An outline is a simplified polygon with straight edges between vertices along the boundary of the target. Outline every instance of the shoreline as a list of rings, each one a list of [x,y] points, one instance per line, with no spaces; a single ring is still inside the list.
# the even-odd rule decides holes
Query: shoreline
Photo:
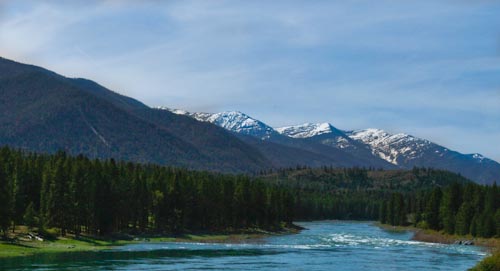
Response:
[[[468,241],[473,243],[470,245],[479,246],[485,248],[491,251],[500,250],[500,238],[488,238],[474,237],[470,235],[461,236],[459,235],[453,235],[447,234],[433,230],[427,230],[418,228],[411,226],[395,226],[387,225],[376,222],[374,225],[388,231],[410,231],[414,234],[411,239],[411,240],[430,243],[449,244],[456,244],[460,242]]]
[[[444,244],[451,245],[461,241],[460,245],[465,245],[462,241],[471,241],[470,245],[478,246],[486,250],[487,254],[481,261],[477,262],[475,266],[468,270],[472,271],[497,270],[496,268],[500,267],[500,238],[486,238],[474,237],[469,235],[463,236],[445,234],[434,230],[426,230],[410,226],[393,226],[379,223],[375,221],[374,225],[382,229],[389,231],[409,231],[413,232],[412,240],[422,242]]]
[[[32,256],[40,254],[55,253],[62,253],[100,251],[112,249],[116,247],[132,244],[149,243],[169,243],[182,242],[205,243],[232,243],[259,242],[266,237],[299,233],[303,228],[296,225],[291,225],[276,231],[270,231],[259,229],[252,229],[230,232],[204,232],[188,233],[177,235],[160,235],[152,234],[128,235],[127,238],[105,238],[93,236],[82,235],[78,237],[71,236],[65,237],[59,237],[54,240],[45,240],[43,241],[29,240],[0,241],[0,261],[3,259]]]

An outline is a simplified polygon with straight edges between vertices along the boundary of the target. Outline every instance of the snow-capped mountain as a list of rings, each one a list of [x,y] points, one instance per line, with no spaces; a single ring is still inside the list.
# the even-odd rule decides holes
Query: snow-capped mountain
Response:
[[[370,146],[372,153],[389,162],[396,165],[407,166],[421,163],[425,160],[430,161],[431,159],[436,160],[442,159],[459,155],[468,160],[478,163],[486,162],[490,160],[479,154],[460,154],[456,152],[425,139],[418,138],[408,134],[403,133],[391,134],[379,129],[366,129],[356,131],[346,132],[350,138],[364,143]]]
[[[403,165],[407,164],[413,160],[420,158],[431,149],[433,149],[435,154],[442,156],[449,150],[437,145],[427,140],[418,138],[404,133],[391,134],[379,129],[366,129],[357,131],[347,132],[349,137],[370,146],[373,154],[395,165]]]
[[[321,137],[320,140],[322,144],[342,149],[353,147],[356,147],[347,135],[342,131],[336,128],[330,123],[307,123],[299,125],[275,128],[276,131],[283,135],[294,138],[300,138],[304,139],[309,138]]]
[[[277,144],[298,150],[306,151],[318,160],[313,164],[333,164],[341,166],[363,166],[389,169],[393,168],[410,169],[414,167],[429,167],[449,170],[463,175],[480,183],[491,183],[495,181],[500,181],[500,164],[479,154],[462,154],[427,140],[403,133],[392,134],[379,129],[368,129],[352,131],[345,131],[335,128],[331,123],[309,123],[293,126],[274,128],[239,111],[230,111],[218,113],[192,113],[182,110],[163,108],[177,114],[190,116],[200,121],[209,122],[238,134],[247,135],[257,138],[270,144]],[[263,152],[268,151],[275,156],[280,152],[270,151],[269,147],[263,147],[259,145],[264,143],[253,142],[255,146],[259,146]]]
[[[323,134],[330,133],[336,133],[338,130],[329,123],[306,123],[301,125],[291,126],[276,128],[275,130],[282,134],[286,135],[293,138],[307,138]]]
[[[228,111],[217,113],[209,113],[197,112],[193,113],[183,110],[175,109],[171,109],[164,107],[159,107],[159,109],[169,110],[173,113],[181,115],[186,115],[194,118],[200,121],[212,123],[227,130],[237,133],[254,136],[262,139],[266,139],[277,133],[273,128],[260,121],[253,118],[239,111]]]
[[[343,131],[338,129],[329,123],[306,123],[301,125],[292,126],[277,128],[275,130],[284,135],[294,138],[298,138],[321,144],[333,148],[338,149],[355,157],[364,165],[387,169],[396,168],[388,162],[372,154],[370,147],[364,143],[352,139]]]
[[[262,170],[300,166],[367,167],[390,169],[398,168],[409,169],[415,166],[444,169],[459,173],[479,183],[490,184],[495,181],[500,182],[500,164],[479,154],[462,154],[426,140],[405,134],[392,134],[376,129],[345,132],[328,123],[307,124],[274,129],[263,122],[237,111],[217,113],[192,113],[182,110],[154,109],[132,98],[118,94],[94,82],[84,79],[70,79],[39,67],[23,64],[0,58],[0,76],[9,82],[0,93],[0,107],[6,114],[0,114],[0,123],[4,124],[0,130],[0,145],[6,145],[28,151],[52,153],[62,149],[71,154],[84,154],[94,158],[113,158],[144,163],[153,163],[185,167],[193,169],[238,173],[252,173]],[[28,90],[26,86],[26,76],[30,77]]]
[[[391,134],[379,129],[367,129],[363,130],[346,132],[352,139],[365,143],[370,147],[373,154],[399,167],[408,169],[415,166],[420,167],[430,167],[444,169],[459,173],[467,177],[480,183],[490,184],[500,180],[500,164],[479,154],[463,154],[449,149],[425,139],[402,133],[395,134]]]

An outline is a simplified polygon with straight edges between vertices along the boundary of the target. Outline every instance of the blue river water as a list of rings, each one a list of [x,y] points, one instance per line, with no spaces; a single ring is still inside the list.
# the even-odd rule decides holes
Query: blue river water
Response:
[[[369,222],[321,221],[315,222],[297,223],[307,229],[298,234],[275,236],[234,244],[182,243],[146,243],[127,245],[107,251],[94,252],[51,254],[13,259],[0,260],[0,270],[66,270],[70,271],[123,270],[289,270],[378,270],[466,270],[474,265],[486,255],[483,249],[473,246],[448,245],[425,243],[411,240],[412,232],[392,232],[380,229]]]

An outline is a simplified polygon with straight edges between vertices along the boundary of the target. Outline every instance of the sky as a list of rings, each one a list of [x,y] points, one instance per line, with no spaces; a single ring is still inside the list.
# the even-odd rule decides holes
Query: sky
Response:
[[[150,106],[164,106],[192,111],[216,112],[230,110],[239,110],[274,127],[313,122],[329,122],[338,128],[348,130],[379,128],[392,133],[404,132],[427,139],[463,153],[480,153],[500,162],[500,1],[435,0],[431,1],[320,1],[241,1],[235,0],[173,1],[46,1],[0,0],[0,56],[22,62],[42,66],[66,76],[88,78],[122,94],[135,98]]]

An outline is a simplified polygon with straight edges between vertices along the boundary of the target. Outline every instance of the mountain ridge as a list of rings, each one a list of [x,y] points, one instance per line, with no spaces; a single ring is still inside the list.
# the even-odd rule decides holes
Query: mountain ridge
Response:
[[[317,166],[324,165],[340,167],[351,167],[356,166],[363,167],[376,166],[386,168],[393,168],[384,161],[367,161],[362,157],[355,157],[350,153],[338,148],[333,148],[317,142],[311,141],[306,138],[291,138],[281,134],[268,125],[239,111],[227,111],[219,113],[210,113],[200,112],[194,113],[178,109],[173,109],[166,107],[155,107],[161,110],[169,111],[178,114],[191,117],[203,122],[208,122],[224,128],[238,136],[239,138],[263,152],[268,156],[273,156],[276,160],[284,160],[275,153],[283,151],[289,156],[290,153],[297,153],[298,149],[304,153],[301,153],[311,159],[307,160],[297,157],[297,163],[287,164],[295,166],[298,165]],[[250,140],[247,136],[250,136],[259,139],[259,141]],[[252,131],[247,128],[252,127],[258,131]],[[282,166],[287,166],[286,164],[278,163]],[[247,127],[248,123],[254,124]],[[237,126],[242,124],[243,127]]]
[[[500,164],[492,159],[487,158],[480,154],[463,154],[427,140],[403,133],[391,134],[383,130],[374,128],[352,131],[339,130],[330,123],[311,123],[273,128],[254,118],[254,122],[262,123],[269,130],[268,134],[278,133],[293,139],[307,140],[317,143],[330,146],[347,152],[357,158],[372,159],[371,161],[382,159],[396,168],[407,169],[414,167],[434,167],[453,171],[482,183],[492,183],[500,180]],[[204,115],[201,119],[199,116],[197,120],[210,122],[219,125],[218,123],[226,123],[222,127],[235,133],[240,133],[237,123],[227,124],[231,119],[214,121],[214,116],[222,118],[226,115],[237,114],[248,117],[250,116],[238,111],[227,111],[223,114],[217,113],[192,113],[182,110],[162,108],[166,110],[175,111],[179,114],[194,116]],[[247,131],[246,134],[251,135],[252,133]],[[268,141],[268,137],[261,139]]]
[[[155,163],[186,167],[195,169],[234,172],[250,172],[257,171],[268,165],[269,161],[253,148],[219,127],[199,122],[187,117],[181,117],[165,111],[156,111],[138,101],[111,91],[90,80],[68,78],[36,66],[22,64],[1,58],[0,66],[0,144],[32,151],[53,153],[59,150],[64,150],[72,154],[84,154],[94,158],[112,158],[147,163]]]
[[[480,183],[491,183],[499,180],[500,164],[479,154],[462,154],[430,142],[404,134],[391,135],[382,131],[343,131],[328,123],[291,126],[286,129],[275,129],[261,121],[239,111],[228,111],[214,114],[208,113],[191,113],[180,110],[174,111],[149,107],[141,102],[110,90],[90,80],[79,78],[68,78],[43,68],[0,58],[0,140],[0,144],[28,151],[51,153],[62,150],[74,155],[83,154],[92,158],[112,158],[128,161],[184,167],[191,169],[238,173],[254,173],[271,168],[303,166],[316,167],[326,166],[337,167],[366,167],[387,169],[410,168],[414,166],[434,167],[457,172]],[[287,133],[295,133],[288,137]]]

